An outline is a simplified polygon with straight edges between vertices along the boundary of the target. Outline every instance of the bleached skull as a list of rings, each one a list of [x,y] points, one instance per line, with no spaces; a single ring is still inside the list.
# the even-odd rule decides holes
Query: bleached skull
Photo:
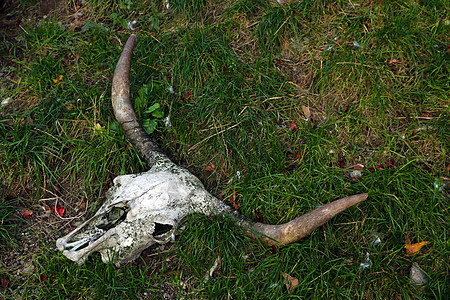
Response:
[[[169,160],[163,160],[154,165],[149,171],[139,174],[118,176],[114,180],[114,185],[107,193],[106,201],[93,217],[66,236],[57,240],[57,246],[59,250],[65,250],[63,254],[72,260],[81,263],[92,253],[98,251],[101,255],[103,262],[114,261],[119,264],[133,259],[140,254],[143,250],[156,243],[163,244],[168,242],[182,219],[190,213],[201,213],[205,214],[229,211],[230,208],[207,192],[198,178],[193,175],[185,169],[177,166]]]
[[[206,191],[199,179],[183,168],[179,167],[169,160],[150,139],[138,122],[131,101],[129,87],[129,74],[132,52],[136,39],[136,35],[131,35],[126,44],[115,70],[112,87],[112,103],[115,116],[125,135],[147,162],[150,170],[142,174],[118,176],[114,181],[114,186],[108,191],[106,201],[95,215],[66,236],[57,240],[57,247],[71,260],[82,264],[92,252],[99,251],[104,262],[113,261],[118,264],[134,259],[146,248],[156,243],[161,244],[168,242],[182,219],[190,213],[216,214],[220,213],[233,217],[235,225],[243,229],[245,234],[264,243],[272,245],[283,245],[295,242],[308,235],[316,228],[320,226],[342,211],[366,199],[369,194],[362,194],[346,197],[329,203],[284,224],[270,225],[255,223],[246,219]]]

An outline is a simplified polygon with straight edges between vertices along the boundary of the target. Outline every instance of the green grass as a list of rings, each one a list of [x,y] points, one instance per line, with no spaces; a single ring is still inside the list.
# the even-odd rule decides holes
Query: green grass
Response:
[[[168,11],[163,1],[91,1],[81,8],[82,18],[74,20],[75,5],[69,1],[66,11],[40,20],[22,21],[25,30],[11,36],[1,33],[2,75],[0,79],[1,100],[11,97],[14,101],[0,108],[0,236],[1,264],[0,279],[11,281],[1,296],[46,299],[162,298],[163,293],[182,298],[282,299],[286,298],[335,299],[444,299],[448,294],[448,185],[441,190],[434,184],[449,183],[449,96],[448,3],[444,1],[375,1],[357,2],[337,1],[302,1],[281,6],[269,1],[170,1]],[[279,224],[343,196],[366,192],[371,196],[363,203],[344,212],[297,243],[280,248],[264,246],[242,235],[229,221],[202,216],[190,216],[185,220],[175,243],[145,251],[139,259],[119,269],[102,262],[98,254],[79,267],[54,250],[54,240],[66,234],[101,205],[114,176],[145,171],[145,164],[128,144],[113,117],[109,96],[114,68],[129,33],[126,22],[136,20],[137,45],[134,53],[130,82],[138,116],[144,122],[157,122],[152,136],[174,161],[187,168],[201,179],[209,191],[225,201],[234,193],[241,213],[260,222]],[[428,283],[422,288],[409,283],[409,270],[415,262],[426,272]],[[54,205],[55,200],[66,208],[64,219],[40,216],[42,204]],[[430,241],[418,254],[410,257],[404,252],[405,236],[413,242]],[[157,102],[172,125],[165,127],[163,119],[144,112]],[[287,292],[282,272],[297,278],[300,283],[292,293]],[[30,208],[36,213],[25,222],[12,217],[19,208]],[[362,178],[353,181],[349,173],[356,164],[366,165]],[[210,280],[203,279],[218,256],[222,261]],[[368,251],[373,264],[370,268],[359,269]],[[381,245],[371,245],[374,233],[381,238]],[[21,271],[28,262],[34,267],[27,275]],[[304,108],[311,110],[308,121]],[[376,167],[393,162],[389,168]]]

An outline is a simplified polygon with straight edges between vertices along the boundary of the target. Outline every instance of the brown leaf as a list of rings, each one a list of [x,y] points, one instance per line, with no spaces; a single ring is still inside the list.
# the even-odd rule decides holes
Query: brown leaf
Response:
[[[286,285],[286,287],[289,293],[291,293],[299,284],[299,282],[297,278],[293,277],[290,275],[286,273],[281,272],[281,274],[283,277],[285,281]]]
[[[450,173],[450,164],[449,164],[445,167],[444,172],[446,173]]]
[[[305,116],[305,118],[309,120],[311,116],[311,113],[309,107],[302,105],[302,109]]]
[[[426,244],[430,242],[426,241],[423,241],[418,243],[412,244],[408,244],[404,246],[406,249],[406,253],[410,256],[412,256],[418,253],[417,252],[421,251],[419,250]]]
[[[236,203],[236,194],[235,190],[233,190],[233,194],[231,195],[229,199],[233,206],[236,210],[240,208],[240,204],[238,203]]]
[[[392,65],[400,63],[402,61],[393,58],[389,60],[388,63],[391,67]]]

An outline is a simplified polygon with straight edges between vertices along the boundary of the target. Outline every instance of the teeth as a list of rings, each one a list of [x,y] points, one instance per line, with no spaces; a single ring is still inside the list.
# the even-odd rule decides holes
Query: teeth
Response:
[[[90,241],[90,238],[87,237],[87,238],[82,239],[78,241],[70,243],[66,243],[64,244],[64,248],[72,248],[68,251],[75,251]]]

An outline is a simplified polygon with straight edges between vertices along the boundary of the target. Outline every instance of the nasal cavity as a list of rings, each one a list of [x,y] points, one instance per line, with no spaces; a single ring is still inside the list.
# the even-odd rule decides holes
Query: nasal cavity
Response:
[[[156,237],[166,233],[172,230],[173,228],[173,226],[168,224],[164,224],[155,222],[155,229],[153,233],[153,236]]]

